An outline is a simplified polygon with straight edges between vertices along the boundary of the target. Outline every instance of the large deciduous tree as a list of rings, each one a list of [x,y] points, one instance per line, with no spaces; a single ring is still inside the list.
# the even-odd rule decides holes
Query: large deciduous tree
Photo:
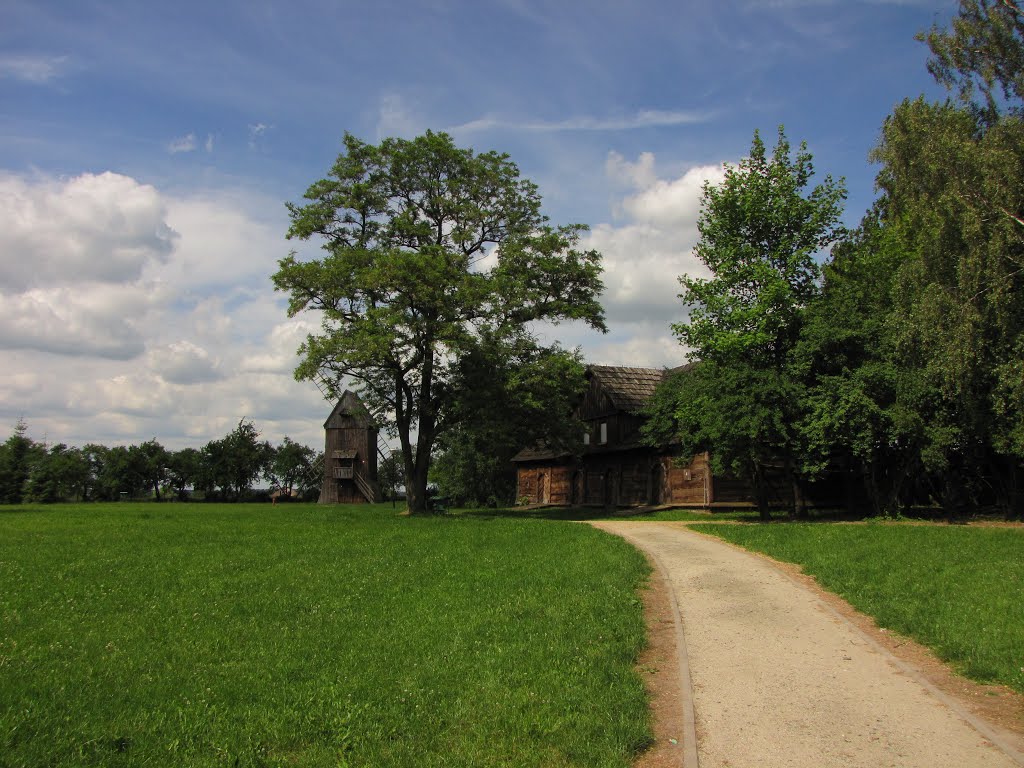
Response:
[[[925,467],[944,479],[938,492],[946,507],[960,506],[964,484],[993,470],[1001,504],[1008,510],[1020,510],[1021,461],[1024,457],[1022,420],[1024,388],[1020,361],[1024,348],[1024,163],[1024,119],[1010,114],[988,124],[975,112],[950,103],[932,104],[919,99],[901,103],[886,121],[875,158],[884,164],[877,181],[887,198],[885,225],[905,257],[898,271],[893,321],[902,366],[916,375],[935,394],[922,413],[928,428],[921,455]]]
[[[220,440],[209,441],[202,451],[205,470],[199,482],[208,490],[216,486],[236,501],[240,501],[245,493],[250,489],[255,480],[265,473],[273,457],[273,448],[269,442],[259,440],[260,433],[252,422],[241,418],[236,428]]]
[[[790,354],[799,337],[804,309],[820,293],[820,254],[844,235],[840,220],[845,185],[827,175],[822,183],[808,189],[814,172],[811,154],[802,143],[794,155],[781,125],[776,146],[770,155],[756,130],[749,155],[735,167],[728,167],[720,185],[705,184],[699,227],[701,238],[694,252],[713,275],[709,278],[681,275],[682,300],[689,308],[688,320],[672,326],[679,339],[709,371],[672,378],[669,392],[653,410],[650,434],[665,433],[665,419],[676,419],[676,431],[697,436],[691,447],[712,450],[715,462],[747,477],[754,485],[762,517],[768,517],[765,470],[767,463],[783,459],[794,482],[794,499],[799,505],[800,433],[794,426],[799,420],[800,386],[787,369]],[[717,387],[708,378],[713,369],[715,377],[731,383]]]
[[[325,255],[319,260],[303,261],[294,253],[282,260],[273,278],[276,288],[290,294],[289,315],[312,309],[322,312],[322,331],[309,336],[299,351],[302,359],[295,373],[301,380],[323,376],[337,389],[343,377],[358,381],[367,406],[399,436],[410,513],[426,511],[426,490],[432,450],[438,438],[455,426],[456,405],[464,395],[457,373],[463,359],[493,339],[505,345],[537,344],[529,329],[533,321],[581,320],[603,331],[599,253],[578,248],[584,225],[551,226],[542,212],[537,186],[520,176],[517,166],[504,154],[458,148],[447,134],[429,132],[412,140],[391,138],[373,146],[349,135],[328,177],[313,184],[305,194],[306,204],[290,204],[290,238],[321,240]]]
[[[927,43],[932,53],[927,68],[937,81],[951,90],[955,89],[961,101],[973,106],[977,114],[987,123],[995,122],[1006,112],[1021,114],[1024,103],[1024,11],[1017,0],[960,0],[960,9],[949,30],[936,26],[917,37]]]
[[[802,142],[794,157],[781,125],[776,146],[769,158],[760,135],[755,131],[749,156],[733,167],[727,167],[724,180],[717,186],[706,182],[698,226],[701,238],[694,251],[713,276],[709,279],[684,275],[679,278],[684,290],[681,299],[690,309],[688,320],[674,325],[675,334],[696,359],[741,359],[768,367],[780,367],[798,335],[801,310],[818,294],[820,273],[817,256],[842,237],[841,214],[846,185],[827,176],[822,183],[805,193],[814,172],[812,157]]]
[[[316,459],[317,453],[313,449],[294,441],[290,437],[285,436],[281,445],[277,447],[269,464],[267,475],[273,485],[285,491],[288,496],[292,495],[293,489],[297,489],[301,494],[307,490],[305,480],[309,475]],[[318,482],[321,478],[313,477],[314,482]]]

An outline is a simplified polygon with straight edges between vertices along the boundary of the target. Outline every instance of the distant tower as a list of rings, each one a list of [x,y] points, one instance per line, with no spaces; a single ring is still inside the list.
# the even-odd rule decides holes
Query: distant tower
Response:
[[[377,429],[369,413],[358,396],[347,389],[324,424],[325,434],[324,475],[319,503],[377,503],[382,499],[377,479]]]

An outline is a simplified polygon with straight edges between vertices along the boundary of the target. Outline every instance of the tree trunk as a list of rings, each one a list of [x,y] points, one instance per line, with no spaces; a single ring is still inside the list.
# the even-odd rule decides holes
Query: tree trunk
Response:
[[[754,484],[755,496],[758,509],[759,515],[761,521],[769,521],[771,517],[768,502],[767,484],[763,468],[760,462],[756,462],[754,469]]]
[[[428,511],[427,499],[428,471],[429,467],[427,463],[416,460],[412,472],[406,474],[406,487],[407,511],[409,515],[423,514]]]

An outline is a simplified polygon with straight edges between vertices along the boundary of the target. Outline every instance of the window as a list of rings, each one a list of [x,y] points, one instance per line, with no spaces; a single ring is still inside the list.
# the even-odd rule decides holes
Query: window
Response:
[[[600,427],[599,444],[605,444],[608,442],[607,433],[607,422],[601,422]]]
[[[584,446],[590,445],[590,432],[588,431],[584,433],[583,438],[583,445],[586,445]]]

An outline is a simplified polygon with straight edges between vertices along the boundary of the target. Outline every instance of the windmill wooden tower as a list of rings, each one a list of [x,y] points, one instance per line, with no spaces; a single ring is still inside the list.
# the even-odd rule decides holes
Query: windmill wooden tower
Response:
[[[368,411],[358,396],[346,389],[324,424],[325,435],[324,469],[319,503],[377,503],[382,499],[377,479],[378,431]]]

